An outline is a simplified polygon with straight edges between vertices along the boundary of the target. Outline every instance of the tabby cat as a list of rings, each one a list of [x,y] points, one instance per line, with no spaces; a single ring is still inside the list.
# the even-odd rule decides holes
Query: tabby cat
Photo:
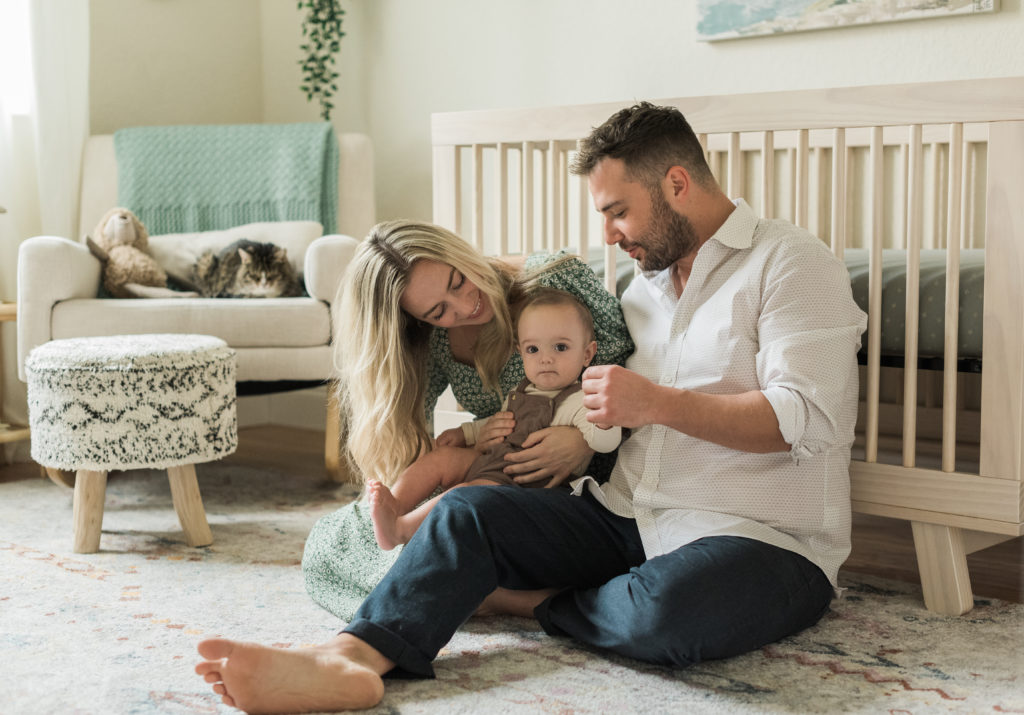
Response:
[[[286,249],[273,244],[256,242],[246,239],[239,239],[217,253],[208,250],[198,258],[193,270],[193,280],[198,291],[204,297],[232,298],[289,297],[302,295],[303,291],[299,279],[287,258]]]

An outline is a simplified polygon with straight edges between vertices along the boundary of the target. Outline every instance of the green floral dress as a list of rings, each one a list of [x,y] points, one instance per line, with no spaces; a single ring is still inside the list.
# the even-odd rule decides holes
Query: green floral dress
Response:
[[[383,551],[377,546],[367,503],[357,500],[320,519],[314,526],[306,542],[302,565],[307,591],[315,602],[345,621],[349,621],[363,600],[381,579],[394,562],[401,550]],[[525,377],[521,357],[515,353],[505,365],[500,380],[502,396],[486,391],[475,368],[457,361],[452,357],[447,330],[435,329],[431,335],[426,404],[427,415],[432,415],[439,395],[450,385],[459,404],[477,418],[487,417],[498,411],[505,396]],[[635,347],[628,333],[618,300],[606,291],[590,267],[576,258],[538,277],[541,284],[573,293],[587,305],[593,315],[598,348],[593,364],[623,364]],[[539,253],[527,257],[526,269],[531,270],[553,262],[564,255]]]

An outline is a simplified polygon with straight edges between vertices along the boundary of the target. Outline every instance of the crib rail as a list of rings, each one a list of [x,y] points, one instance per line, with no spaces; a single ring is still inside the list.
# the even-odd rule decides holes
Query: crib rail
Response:
[[[731,197],[743,196],[762,216],[786,218],[820,236],[840,258],[852,247],[869,250],[869,315],[857,457],[863,465],[889,460],[910,475],[931,465],[948,474],[973,476],[976,481],[952,479],[950,488],[939,492],[929,509],[953,512],[982,492],[987,502],[963,518],[991,518],[990,502],[1005,500],[997,519],[1021,522],[1022,437],[1024,433],[1024,319],[1024,250],[1024,180],[1019,167],[1024,151],[1024,77],[989,80],[657,100],[680,108],[698,133],[715,176]],[[600,220],[591,205],[585,181],[567,172],[577,141],[623,104],[598,104],[569,107],[439,114],[433,116],[434,218],[492,255],[570,248],[588,259],[603,258],[606,286],[615,289],[615,249],[603,244]],[[982,377],[958,373],[959,263],[965,249],[985,249],[985,305],[982,323],[964,329],[984,329]],[[929,247],[946,251],[945,332],[941,372],[919,370],[920,256]],[[882,322],[882,251],[900,249],[906,258],[904,362],[902,372],[883,369],[880,354]],[[871,476],[855,481],[855,499],[868,511],[873,503],[893,503],[883,470],[870,470]],[[906,507],[921,505],[915,494]]]

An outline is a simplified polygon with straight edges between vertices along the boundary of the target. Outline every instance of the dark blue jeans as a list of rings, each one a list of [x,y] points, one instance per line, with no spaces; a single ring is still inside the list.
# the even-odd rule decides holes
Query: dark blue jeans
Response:
[[[636,523],[608,512],[590,496],[576,497],[561,489],[540,490],[498,486],[471,486],[448,491],[432,511],[378,587],[366,599],[345,631],[361,638],[397,664],[394,675],[433,677],[432,659],[496,586],[514,589],[563,588],[534,611],[545,631],[652,663],[680,666],[745,653],[812,625],[826,612],[834,591],[822,571],[801,555],[747,538],[727,536],[706,537],[662,556],[646,560]]]

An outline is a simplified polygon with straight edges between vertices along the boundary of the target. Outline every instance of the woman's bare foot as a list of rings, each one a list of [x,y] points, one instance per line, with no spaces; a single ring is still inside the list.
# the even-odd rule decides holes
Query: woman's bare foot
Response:
[[[341,634],[328,642],[315,647],[291,650],[221,639],[204,640],[197,647],[204,659],[194,670],[210,684],[225,704],[250,713],[273,713],[347,710],[371,707],[381,700],[384,690],[381,676],[394,665],[365,642],[348,634]]]
[[[381,549],[390,550],[401,544],[406,543],[408,539],[401,534],[397,501],[389,488],[379,481],[370,481],[367,486],[367,494],[370,507],[370,514],[373,522],[375,538]]]

